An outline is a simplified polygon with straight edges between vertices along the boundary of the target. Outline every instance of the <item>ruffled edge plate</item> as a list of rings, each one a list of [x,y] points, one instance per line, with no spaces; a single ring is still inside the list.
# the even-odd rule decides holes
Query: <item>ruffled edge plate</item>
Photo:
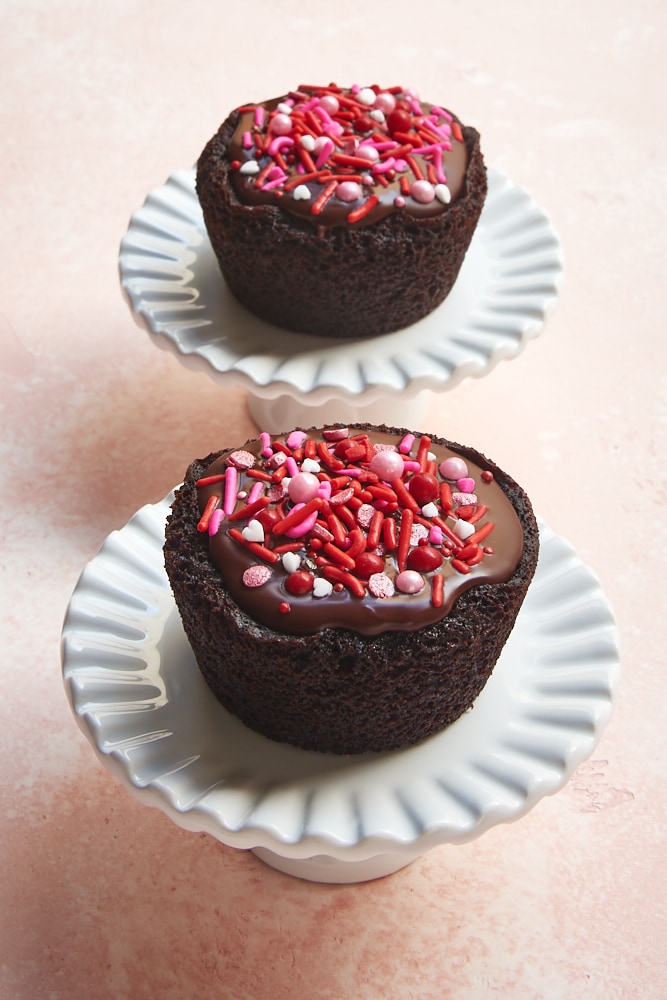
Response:
[[[499,170],[488,169],[489,191],[482,215],[453,291],[438,309],[409,328],[365,341],[316,337],[284,331],[256,318],[236,302],[225,285],[209,242],[194,186],[195,170],[175,171],[162,186],[149,193],[142,207],[133,215],[120,247],[119,264],[121,287],[137,322],[146,329],[158,346],[171,350],[185,366],[205,372],[221,385],[242,384],[258,403],[280,398],[306,408],[320,406],[330,400],[364,407],[390,396],[393,408],[396,398],[413,399],[420,393],[453,389],[464,377],[486,375],[501,360],[516,357],[531,339],[541,332],[545,319],[557,300],[563,269],[562,247],[549,219],[525,190],[512,184]],[[279,419],[293,419],[294,413],[280,414]]]
[[[392,753],[348,757],[306,752],[270,741],[246,728],[219,705],[202,679],[184,635],[163,565],[164,526],[173,493],[158,504],[142,507],[121,530],[112,532],[82,573],[68,606],[61,635],[63,680],[75,719],[101,760],[142,802],[159,807],[184,829],[207,832],[230,847],[252,850],[271,866],[302,878],[327,882],[361,881],[395,872],[438,844],[469,842],[497,823],[519,819],[544,796],[556,792],[593,750],[610,716],[620,669],[615,619],[594,573],[584,566],[571,546],[540,521],[541,549],[537,570],[513,632],[488,683],[472,709],[448,729],[414,747]]]

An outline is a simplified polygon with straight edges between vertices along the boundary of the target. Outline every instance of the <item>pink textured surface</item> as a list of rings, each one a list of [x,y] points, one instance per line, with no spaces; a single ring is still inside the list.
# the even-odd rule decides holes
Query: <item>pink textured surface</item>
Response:
[[[0,406],[2,410],[2,559],[0,967],[0,1000],[220,997],[249,1000],[372,998],[658,998],[665,995],[665,728],[657,714],[667,695],[663,651],[666,370],[663,213],[667,188],[666,138],[662,127],[667,9],[649,0],[575,3],[477,5],[423,0],[418,20],[394,0],[351,7],[262,0],[250,5],[261,32],[243,35],[249,5],[128,2],[92,5],[81,0],[8,0],[0,43],[2,246],[0,321]],[[618,616],[625,668],[618,706],[595,754],[560,792],[513,826],[499,827],[467,847],[440,847],[394,877],[360,886],[330,888],[287,878],[203,835],[191,835],[131,798],[99,764],[73,722],[61,684],[58,646],[62,616],[80,571],[107,535],[144,503],[160,499],[179,478],[190,459],[254,432],[241,389],[220,391],[207,377],[184,370],[135,326],[117,287],[117,248],[131,212],[176,168],[190,165],[231,106],[323,79],[406,84],[453,107],[482,132],[487,160],[527,189],[552,218],[566,249],[566,280],[561,300],[544,333],[519,359],[432,401],[425,429],[481,447],[522,481],[542,517],[594,567]]]

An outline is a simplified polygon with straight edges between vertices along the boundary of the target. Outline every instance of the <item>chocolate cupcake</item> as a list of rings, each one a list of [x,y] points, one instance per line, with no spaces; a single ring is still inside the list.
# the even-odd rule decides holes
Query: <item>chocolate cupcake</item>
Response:
[[[302,748],[344,754],[388,751],[414,744],[450,725],[473,704],[489,677],[514,624],[537,564],[539,534],[529,499],[513,479],[474,449],[400,429],[358,425],[298,431],[272,438],[266,436],[192,462],[176,495],[166,528],[165,565],[184,628],[207,684],[225,707],[258,733]]]
[[[481,214],[488,184],[477,131],[461,123],[449,110],[419,100],[411,89],[331,86],[301,86],[283,97],[235,109],[203,150],[198,162],[196,184],[208,234],[227,285],[242,305],[264,320],[289,330],[328,337],[365,338],[403,328],[426,316],[442,302],[453,286]]]

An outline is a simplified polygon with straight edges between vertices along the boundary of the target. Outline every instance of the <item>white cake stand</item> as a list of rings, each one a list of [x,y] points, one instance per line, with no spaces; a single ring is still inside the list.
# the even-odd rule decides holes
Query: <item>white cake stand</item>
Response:
[[[62,675],[74,717],[101,760],[143,804],[157,806],[182,828],[206,832],[232,848],[252,850],[271,867],[308,880],[335,883],[366,881],[395,872],[437,845],[470,842],[495,824],[519,819],[543,797],[560,789],[577,766],[593,752],[611,712],[620,671],[615,620],[594,573],[583,565],[571,546],[541,523],[539,564],[517,622],[491,677],[472,709],[446,730],[414,747],[391,753],[344,757],[304,751],[268,740],[249,730],[222,708],[204,682],[185,638],[163,565],[164,527],[172,496],[140,509],[122,530],[113,532],[83,571],[67,609],[62,634]]]
[[[220,385],[241,384],[248,389],[248,406],[259,428],[275,434],[287,428],[345,420],[419,427],[426,410],[429,392],[451,390],[465,377],[487,375],[500,360],[515,358],[542,329],[546,315],[556,302],[563,269],[560,243],[546,214],[536,205],[526,191],[511,184],[499,171],[490,169],[488,196],[481,218],[453,291],[439,308],[419,322],[398,332],[361,341],[295,334],[270,325],[254,317],[233,298],[223,280],[209,242],[194,187],[194,170],[180,170],[147,197],[142,207],[132,217],[119,251],[120,284],[137,322],[147,330],[156,345],[170,350],[187,367],[208,373]]]

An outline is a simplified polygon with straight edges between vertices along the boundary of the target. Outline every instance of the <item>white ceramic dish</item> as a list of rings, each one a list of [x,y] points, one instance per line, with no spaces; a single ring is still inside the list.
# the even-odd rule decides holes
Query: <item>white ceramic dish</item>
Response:
[[[512,185],[499,171],[490,169],[488,196],[479,224],[453,291],[439,308],[419,322],[398,332],[364,341],[314,337],[278,329],[254,317],[236,302],[226,288],[209,242],[194,187],[194,169],[175,172],[163,186],[151,192],[131,220],[121,244],[119,262],[121,286],[137,322],[147,330],[157,345],[169,349],[185,366],[205,372],[222,385],[243,384],[249,391],[250,411],[261,428],[273,432],[301,424],[358,419],[418,426],[426,406],[428,392],[450,390],[466,377],[487,375],[500,360],[514,358],[542,329],[546,315],[556,302],[563,266],[560,243],[547,216],[523,189]]]
[[[516,625],[491,678],[472,710],[443,732],[414,747],[388,754],[342,757],[302,751],[269,741],[246,728],[217,703],[202,679],[184,635],[163,566],[164,523],[172,497],[159,503],[141,508],[122,530],[113,532],[82,573],[66,613],[62,638],[63,678],[75,718],[103,763],[144,803],[157,806],[183,828],[207,832],[231,848],[250,849],[270,865],[292,875],[323,882],[360,882],[392,873],[438,844],[469,842],[497,823],[519,819],[544,796],[559,790],[576,767],[591,754],[610,715],[620,668],[614,617],[592,571],[584,566],[568,543],[541,524],[541,551],[537,571]]]

